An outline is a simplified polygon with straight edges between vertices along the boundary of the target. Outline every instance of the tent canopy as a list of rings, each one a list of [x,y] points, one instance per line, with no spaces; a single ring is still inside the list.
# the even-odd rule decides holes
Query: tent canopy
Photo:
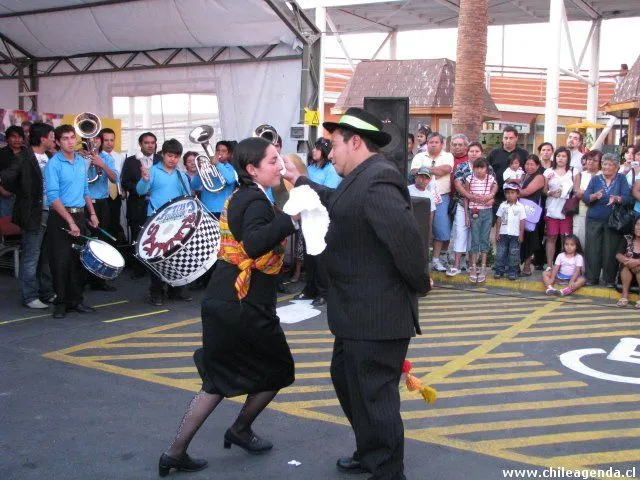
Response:
[[[336,0],[327,7],[327,14],[331,17],[339,34],[383,32],[457,27],[460,0],[434,0],[354,1]],[[549,21],[550,0],[488,0],[489,25],[509,25],[529,23],[544,23]],[[640,0],[565,0],[568,21],[585,21],[601,19],[640,17]],[[305,8],[329,3],[324,1],[305,0],[304,4]]]
[[[183,0],[179,2],[171,0],[114,0],[110,1],[80,0],[49,0],[43,10],[41,0],[0,0],[0,33],[33,57],[67,56],[95,52],[110,52],[182,47],[241,46],[246,47],[284,43],[292,45],[297,35],[279,17],[269,3],[262,0]]]

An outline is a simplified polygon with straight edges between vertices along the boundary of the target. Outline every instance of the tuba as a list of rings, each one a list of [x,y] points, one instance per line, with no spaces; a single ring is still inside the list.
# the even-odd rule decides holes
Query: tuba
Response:
[[[85,112],[76,116],[73,122],[73,126],[76,134],[82,138],[83,149],[87,151],[91,155],[95,154],[96,150],[93,144],[93,139],[98,136],[101,129],[101,122],[98,116],[89,112]],[[87,179],[89,184],[95,183],[103,173],[101,169],[93,165],[90,159],[87,163]]]
[[[195,160],[196,168],[201,179],[204,188],[211,193],[215,193],[220,191],[225,188],[226,182],[224,178],[217,168],[211,164],[210,157],[214,157],[215,153],[212,149],[209,141],[213,135],[214,131],[212,127],[208,125],[200,125],[192,130],[189,135],[190,142],[199,143],[205,151],[206,155],[198,155]],[[218,187],[215,183],[219,183]]]
[[[278,143],[279,136],[276,130],[273,126],[267,124],[263,124],[259,126],[254,130],[253,137],[261,138],[276,146]],[[281,164],[281,175],[285,175],[286,169],[284,160],[280,154],[279,156],[279,160]]]

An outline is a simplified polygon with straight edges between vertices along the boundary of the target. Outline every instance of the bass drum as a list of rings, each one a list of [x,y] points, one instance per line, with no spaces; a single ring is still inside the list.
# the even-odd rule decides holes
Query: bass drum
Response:
[[[137,239],[135,247],[135,255],[165,282],[172,286],[182,286],[194,281],[210,269],[216,261],[220,243],[219,225],[215,218],[209,214],[197,198],[189,197],[178,197],[161,207],[144,225]]]

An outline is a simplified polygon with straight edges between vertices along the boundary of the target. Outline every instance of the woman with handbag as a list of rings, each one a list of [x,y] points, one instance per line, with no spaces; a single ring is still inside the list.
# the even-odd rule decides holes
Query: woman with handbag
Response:
[[[525,175],[522,183],[522,187],[520,193],[520,201],[524,200],[528,200],[540,206],[542,199],[542,194],[545,184],[545,180],[540,170],[541,162],[538,156],[531,154],[527,158],[524,164]],[[537,226],[531,232],[525,227],[524,238],[521,247],[521,259],[524,263],[521,272],[521,276],[532,276],[532,258],[541,242]],[[539,222],[543,221],[541,217]]]
[[[564,207],[567,200],[570,196],[573,189],[573,172],[569,167],[571,153],[569,149],[565,147],[559,147],[554,154],[551,168],[547,169],[543,174],[545,178],[545,185],[543,193],[547,195],[545,223],[546,225],[546,245],[547,271],[550,271],[554,264],[556,249],[556,241],[559,234],[563,237],[572,233],[572,218],[564,213]]]
[[[599,283],[601,270],[604,285],[614,288],[618,263],[615,259],[622,236],[620,229],[621,225],[612,225],[610,220],[615,219],[631,205],[632,199],[628,182],[622,174],[618,173],[619,165],[618,157],[614,154],[607,153],[602,158],[602,175],[594,175],[583,195],[582,201],[588,206],[586,217],[586,240],[585,251],[587,284],[595,285]]]
[[[575,175],[574,180],[574,195],[579,201],[578,211],[573,217],[573,232],[578,238],[583,248],[586,244],[585,237],[586,215],[587,207],[584,203],[580,201],[583,197],[585,191],[592,177],[600,172],[602,153],[598,150],[593,150],[584,154],[582,158],[583,164],[585,165],[583,170]]]

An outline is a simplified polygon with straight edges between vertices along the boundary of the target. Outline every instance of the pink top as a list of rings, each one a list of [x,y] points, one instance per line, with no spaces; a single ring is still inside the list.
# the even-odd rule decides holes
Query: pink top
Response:
[[[575,272],[576,268],[580,268],[584,267],[584,260],[582,255],[576,253],[572,257],[568,257],[563,251],[557,257],[555,261],[555,265],[560,265],[559,273],[568,277],[572,276]]]
[[[472,195],[483,195],[485,196],[490,194],[492,186],[495,182],[495,178],[493,175],[487,174],[485,178],[481,180],[473,175],[468,176],[466,179],[469,185],[469,190]],[[481,204],[471,201],[469,203],[469,208],[478,210],[491,209],[493,205],[489,204]]]

